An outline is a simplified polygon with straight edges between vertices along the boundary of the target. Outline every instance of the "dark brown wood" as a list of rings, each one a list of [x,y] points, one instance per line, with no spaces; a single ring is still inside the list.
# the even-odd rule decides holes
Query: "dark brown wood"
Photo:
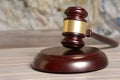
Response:
[[[90,30],[86,31],[88,32],[88,36],[87,34],[88,37],[92,37],[92,38],[102,42],[106,44],[110,45],[111,49],[113,47],[118,47],[119,45],[120,44],[116,41],[104,36],[98,34],[93,32]]]
[[[65,32],[61,34],[66,37],[61,41],[63,42],[61,42],[64,47],[72,49],[79,49],[83,47],[85,45],[82,39],[83,37],[84,39],[84,35],[82,34],[70,32]]]
[[[32,65],[33,68],[39,71],[49,72],[58,73],[73,73],[84,72],[95,71],[106,67],[108,63],[106,55],[101,51],[98,49],[94,47],[84,47],[80,50],[72,50],[67,48],[61,47],[54,47],[52,48],[48,48],[41,51],[36,57]]]
[[[88,15],[87,11],[83,8],[81,7],[69,7],[68,10],[67,8],[65,12],[66,16],[65,20],[76,20],[88,22],[84,19],[88,16]]]
[[[48,48],[43,50],[38,54],[34,60],[33,64],[32,65],[33,68],[39,71],[49,72],[58,73],[72,73],[85,72],[94,71],[105,68],[108,64],[108,61],[106,55],[101,51],[97,48],[93,47],[84,47],[84,43],[82,39],[83,38],[87,36],[91,36],[91,34],[90,30],[87,35],[85,34],[76,33],[72,32],[65,32],[61,33],[66,37],[61,42],[64,47],[58,47]],[[88,13],[83,8],[79,7],[71,7],[67,9],[65,13],[67,16],[68,17],[64,19],[73,20],[78,20],[85,21],[86,23],[85,17],[87,17]],[[98,35],[93,34],[92,36],[93,38],[97,38],[97,37],[98,36],[98,38],[102,38],[103,37],[99,37]]]
[[[84,45],[84,43],[82,39],[83,38],[86,36],[83,34],[71,32],[63,32],[63,36],[65,37],[61,42],[63,46],[68,48],[75,49],[79,49],[83,47]],[[86,10],[80,7],[68,7],[70,8],[66,9],[65,14],[66,14],[66,18],[63,20],[75,20],[87,22],[85,19],[88,15],[88,14]]]

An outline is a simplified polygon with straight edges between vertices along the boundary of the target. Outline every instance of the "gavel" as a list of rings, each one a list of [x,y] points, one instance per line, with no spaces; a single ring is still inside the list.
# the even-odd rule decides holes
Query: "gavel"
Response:
[[[35,58],[32,64],[32,68],[39,71],[53,73],[78,73],[94,71],[99,70],[104,68],[108,65],[108,61],[107,57],[104,52],[99,49],[95,47],[84,46],[86,45],[82,39],[86,37],[91,37],[104,43],[110,45],[110,47],[117,47],[118,45],[119,44],[115,41],[111,39],[93,32],[88,28],[87,24],[87,20],[85,19],[88,15],[87,11],[84,9],[80,7],[70,7],[66,9],[65,13],[66,15],[66,19],[65,17],[63,27],[63,31],[62,36],[63,34],[64,38],[61,42],[63,46],[54,47],[50,48],[43,49]]]
[[[89,29],[88,30],[87,21],[85,19],[88,15],[87,11],[84,9],[80,7],[69,7],[65,12],[66,16],[67,16],[64,20],[63,31],[62,35],[66,37],[61,41],[63,42],[61,42],[63,46],[68,48],[75,49],[82,49],[80,48],[84,47],[85,44],[82,39],[86,37],[91,37],[104,43],[110,45],[110,47],[117,47],[118,45],[119,44],[115,41],[111,39],[101,35],[97,34],[93,32]]]

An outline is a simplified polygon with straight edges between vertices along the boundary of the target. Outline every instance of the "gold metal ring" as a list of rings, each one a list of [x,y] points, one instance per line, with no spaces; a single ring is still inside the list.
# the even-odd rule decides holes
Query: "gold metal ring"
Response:
[[[87,24],[87,23],[83,21],[73,20],[64,20],[63,28],[63,32],[74,32],[84,34],[86,34]]]

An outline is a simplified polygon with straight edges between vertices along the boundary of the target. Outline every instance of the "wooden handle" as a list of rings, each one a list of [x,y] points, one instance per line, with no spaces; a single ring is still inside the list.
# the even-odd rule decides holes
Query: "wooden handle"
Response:
[[[116,41],[104,36],[98,34],[93,32],[90,30],[88,30],[88,35],[86,36],[89,36],[97,40],[109,45],[112,47],[116,47],[119,46],[119,43]]]

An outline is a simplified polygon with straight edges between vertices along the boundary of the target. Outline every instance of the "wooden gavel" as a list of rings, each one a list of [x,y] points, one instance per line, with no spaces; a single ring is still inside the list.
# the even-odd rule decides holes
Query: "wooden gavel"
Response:
[[[89,29],[87,27],[87,21],[85,19],[88,15],[87,11],[84,9],[80,7],[69,7],[65,12],[65,13],[67,17],[64,19],[63,32],[62,34],[64,34],[62,35],[66,37],[61,41],[63,42],[61,42],[63,46],[68,48],[75,49],[82,49],[80,48],[84,47],[85,43],[83,42],[82,38],[89,37],[91,37],[104,43],[110,45],[110,47],[117,47],[118,45],[119,44],[115,41],[111,39],[101,35],[97,34],[93,32]]]
[[[64,38],[61,42],[63,46],[54,47],[45,49],[40,52],[35,58],[32,64],[32,68],[36,70],[44,72],[57,73],[70,73],[87,72],[99,70],[105,68],[108,64],[108,60],[105,54],[99,49],[95,47],[93,47],[85,46],[85,44],[82,39],[86,37],[91,37],[104,43],[110,45],[110,47],[117,47],[118,45],[119,44],[115,41],[111,39],[95,33],[91,31],[91,30],[87,28],[87,22],[85,19],[88,15],[87,11],[84,9],[80,7],[69,7],[65,12],[66,16],[67,16],[64,20],[63,31],[62,36],[63,34]]]

